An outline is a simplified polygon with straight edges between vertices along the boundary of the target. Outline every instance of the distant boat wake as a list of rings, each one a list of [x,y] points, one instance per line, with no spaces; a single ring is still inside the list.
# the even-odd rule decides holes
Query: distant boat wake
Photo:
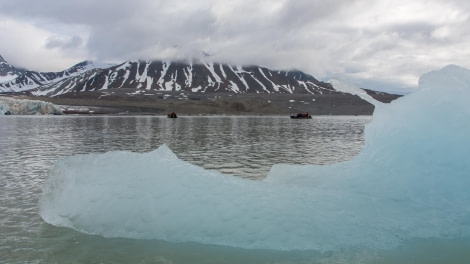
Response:
[[[470,178],[467,174],[470,170],[470,106],[467,101],[470,96],[470,70],[451,65],[441,70],[424,75],[420,80],[420,90],[397,100],[390,105],[376,107],[373,122],[366,127],[366,145],[360,154],[351,161],[325,166],[279,164],[274,166],[265,181],[253,181],[226,175],[190,164],[177,158],[166,145],[148,153],[117,151],[100,154],[77,155],[60,159],[51,170],[40,199],[40,214],[45,221],[53,225],[68,227],[87,234],[140,239],[158,239],[174,242],[194,242],[254,249],[297,250],[315,250],[324,251],[355,247],[378,248],[391,248],[413,238],[439,238],[470,237]]]

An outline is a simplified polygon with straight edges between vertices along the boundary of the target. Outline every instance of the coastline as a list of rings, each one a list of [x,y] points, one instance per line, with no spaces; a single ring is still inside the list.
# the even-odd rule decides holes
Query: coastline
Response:
[[[121,89],[110,92],[86,92],[74,93],[53,97],[34,96],[28,95],[15,96],[15,98],[46,101],[61,106],[65,114],[118,114],[141,115],[165,115],[170,112],[175,112],[179,115],[288,115],[294,113],[307,112],[311,115],[373,115],[374,105],[361,99],[357,95],[345,94],[326,94],[322,95],[302,94],[244,94],[222,93],[189,93],[158,91],[148,91],[137,93],[133,90]]]

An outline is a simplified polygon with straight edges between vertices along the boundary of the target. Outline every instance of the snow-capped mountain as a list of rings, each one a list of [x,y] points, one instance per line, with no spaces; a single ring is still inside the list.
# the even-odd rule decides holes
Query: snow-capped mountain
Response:
[[[71,78],[62,79],[57,82],[44,85],[35,90],[32,94],[52,96],[70,92],[91,91],[119,88],[130,88],[148,90],[199,92],[222,92],[245,93],[288,93],[292,94],[305,93],[314,94],[337,93],[330,84],[321,82],[311,76],[298,71],[273,71],[269,69],[257,66],[237,66],[215,63],[188,63],[154,60],[156,61],[128,61],[119,65],[103,69],[95,69]]]
[[[60,72],[41,72],[31,71],[17,72],[16,77],[5,80],[2,82],[0,82],[0,92],[16,92],[29,91],[49,84],[53,84],[71,77],[78,76],[90,70],[101,66],[96,64],[91,61],[85,61],[80,63],[79,63],[68,69]],[[7,66],[10,64],[5,62]]]
[[[51,72],[41,72],[27,71],[20,74],[15,78],[0,83],[0,92],[16,92],[29,91],[35,95],[54,96],[72,92],[93,91],[118,88],[130,88],[148,90],[199,92],[265,93],[312,94],[323,94],[340,93],[329,84],[317,80],[312,76],[299,71],[274,71],[267,68],[256,66],[238,66],[209,62],[193,62],[189,63],[153,60],[155,61],[128,61],[118,65],[107,67],[87,61],[78,64],[64,71],[55,73]]]
[[[17,69],[5,61],[3,57],[0,54],[0,83],[1,83],[13,80],[18,77],[21,73],[21,70]]]

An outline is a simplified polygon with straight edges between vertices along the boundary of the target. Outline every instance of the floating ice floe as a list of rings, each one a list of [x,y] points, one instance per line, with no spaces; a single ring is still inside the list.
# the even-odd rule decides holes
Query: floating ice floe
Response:
[[[121,237],[139,239],[159,239],[174,242],[195,242],[255,249],[336,251],[346,248],[392,248],[415,238],[470,238],[470,103],[470,71],[456,66],[449,66],[441,70],[424,75],[420,80],[420,90],[397,100],[390,104],[377,107],[372,122],[366,126],[366,143],[360,154],[352,160],[328,166],[279,164],[274,166],[265,181],[253,181],[226,175],[190,164],[177,158],[166,145],[148,153],[136,153],[120,151],[64,157],[55,164],[44,185],[40,205],[40,215],[48,223],[106,237]]]

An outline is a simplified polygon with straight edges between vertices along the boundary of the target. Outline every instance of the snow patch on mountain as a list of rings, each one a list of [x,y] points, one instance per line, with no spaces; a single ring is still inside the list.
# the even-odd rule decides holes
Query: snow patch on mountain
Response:
[[[20,75],[14,74],[10,74],[10,73],[4,76],[0,76],[0,83],[7,82],[8,82],[17,78]]]
[[[381,104],[380,102],[374,99],[374,98],[367,94],[367,92],[351,84],[345,82],[338,79],[331,79],[330,82],[336,90],[346,93],[347,93],[359,96],[360,98],[369,102],[370,103],[375,104],[373,105]]]

